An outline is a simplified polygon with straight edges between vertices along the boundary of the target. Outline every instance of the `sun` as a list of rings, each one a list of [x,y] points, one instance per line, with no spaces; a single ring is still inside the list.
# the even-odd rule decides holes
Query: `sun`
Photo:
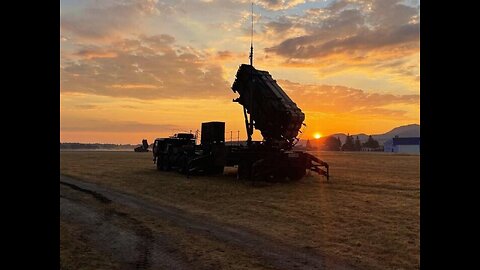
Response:
[[[316,139],[318,139],[322,137],[322,134],[321,134],[317,132],[318,133],[315,133],[313,137]]]

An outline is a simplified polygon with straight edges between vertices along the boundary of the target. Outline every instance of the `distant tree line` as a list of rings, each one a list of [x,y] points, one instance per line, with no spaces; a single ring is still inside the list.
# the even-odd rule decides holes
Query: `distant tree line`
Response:
[[[60,143],[60,149],[111,149],[121,149],[130,148],[134,147],[134,145],[126,144],[127,145],[117,144],[110,144],[90,143]]]
[[[342,145],[340,139],[336,137],[332,136],[330,136],[326,138],[324,146],[325,147],[324,149],[328,151],[340,151]]]
[[[379,143],[370,135],[366,143],[361,143],[358,136],[354,139],[354,137],[350,135],[347,135],[345,143],[343,145],[338,137],[330,136],[326,138],[324,146],[324,150],[331,151],[361,151],[362,147],[375,149],[379,147]]]

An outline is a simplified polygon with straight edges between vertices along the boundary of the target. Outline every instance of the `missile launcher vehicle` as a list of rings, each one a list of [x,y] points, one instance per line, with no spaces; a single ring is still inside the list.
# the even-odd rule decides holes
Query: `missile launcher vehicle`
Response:
[[[242,104],[248,140],[245,145],[225,145],[225,122],[207,122],[202,124],[200,144],[196,144],[196,139],[193,134],[183,133],[177,134],[169,138],[156,139],[153,148],[153,160],[159,170],[177,170],[188,175],[195,173],[222,173],[225,166],[233,166],[238,168],[237,177],[243,179],[280,181],[285,179],[296,180],[301,179],[310,170],[329,178],[329,164],[306,152],[293,150],[294,145],[298,142],[298,135],[302,126],[304,125],[305,115],[277,83],[267,71],[257,70],[252,65],[242,64],[237,71],[236,79],[232,86],[232,90],[240,96],[232,101]],[[263,136],[263,141],[252,141],[253,129],[259,130]]]

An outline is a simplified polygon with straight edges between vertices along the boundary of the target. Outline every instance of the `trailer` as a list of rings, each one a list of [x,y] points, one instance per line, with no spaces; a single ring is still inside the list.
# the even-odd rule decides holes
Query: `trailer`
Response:
[[[301,110],[277,83],[267,71],[257,70],[252,65],[242,64],[238,69],[232,90],[240,96],[232,101],[242,105],[247,135],[247,145],[225,145],[225,122],[208,122],[202,123],[200,144],[196,145],[196,137],[192,134],[184,133],[176,134],[168,138],[159,138],[155,140],[153,147],[153,160],[159,170],[175,170],[188,175],[196,173],[213,174],[223,172],[224,166],[233,166],[238,167],[237,178],[242,179],[278,181],[287,179],[294,180],[302,179],[309,170],[324,176],[329,180],[329,164],[306,152],[293,150],[293,148],[298,141],[298,135],[302,126],[304,126],[305,115]],[[263,136],[263,141],[252,141],[253,129],[259,130]]]

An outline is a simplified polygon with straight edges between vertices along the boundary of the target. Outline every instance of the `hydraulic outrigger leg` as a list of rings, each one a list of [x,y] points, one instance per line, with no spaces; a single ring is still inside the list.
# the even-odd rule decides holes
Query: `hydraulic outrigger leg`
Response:
[[[318,174],[326,176],[328,182],[329,180],[329,167],[328,163],[325,162],[310,154],[306,153],[305,154],[307,155],[308,159],[307,163],[308,165],[308,169],[309,169],[318,173]],[[325,170],[321,168],[319,167],[323,167],[326,169]],[[314,164],[317,163],[319,164]]]

